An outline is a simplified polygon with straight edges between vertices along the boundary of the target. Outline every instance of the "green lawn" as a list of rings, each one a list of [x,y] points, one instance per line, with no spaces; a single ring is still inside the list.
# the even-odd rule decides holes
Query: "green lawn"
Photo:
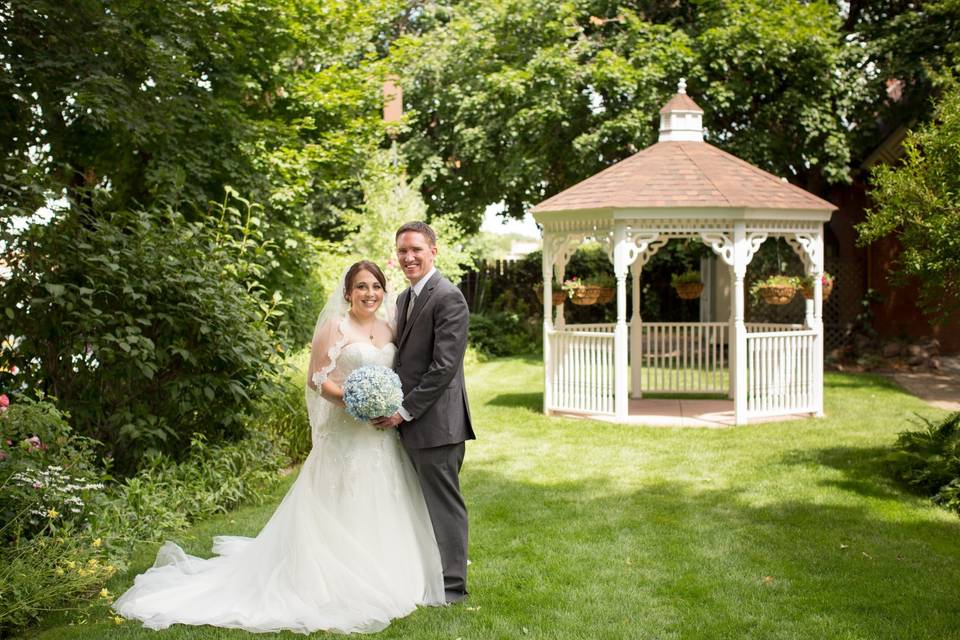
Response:
[[[462,479],[471,515],[471,597],[466,606],[421,610],[379,634],[378,638],[428,639],[549,638],[805,638],[960,638],[960,518],[898,488],[884,477],[880,459],[899,431],[909,427],[915,413],[931,417],[941,414],[876,376],[828,375],[825,419],[766,424],[721,430],[628,427],[578,420],[548,419],[541,415],[541,367],[536,361],[505,359],[470,367],[468,383],[479,440],[469,445]],[[85,626],[54,626],[33,634],[40,638],[241,638],[248,634],[215,629],[178,627],[158,635],[128,621],[116,627],[101,610]],[[198,525],[182,541],[194,553],[207,553],[212,533],[254,533],[271,514],[273,505],[242,510]],[[140,550],[134,570],[141,571],[150,563],[156,546]],[[130,584],[133,574],[116,578],[109,588],[117,593]]]

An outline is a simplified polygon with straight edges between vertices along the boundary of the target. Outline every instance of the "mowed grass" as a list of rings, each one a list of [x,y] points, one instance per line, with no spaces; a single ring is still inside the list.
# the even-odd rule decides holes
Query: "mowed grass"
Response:
[[[898,434],[921,416],[943,415],[877,376],[827,375],[826,418],[713,430],[617,426],[583,420],[548,418],[541,415],[542,368],[536,360],[502,359],[469,367],[468,386],[478,440],[469,444],[462,479],[471,517],[470,598],[466,605],[419,610],[376,636],[383,639],[594,638],[655,639],[771,638],[960,639],[960,518],[906,492],[885,477],[881,459]],[[114,626],[103,609],[82,626],[53,626],[32,634],[45,640],[91,638],[249,638],[239,631],[179,626],[156,634],[131,621]],[[207,555],[213,533],[254,534],[272,513],[275,503],[243,510],[199,524],[182,539],[189,551]],[[115,579],[110,590],[120,592],[152,561],[156,545],[139,550],[132,573]]]

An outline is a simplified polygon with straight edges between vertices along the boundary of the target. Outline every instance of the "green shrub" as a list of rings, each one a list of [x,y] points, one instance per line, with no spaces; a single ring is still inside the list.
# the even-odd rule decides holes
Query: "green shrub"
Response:
[[[180,462],[160,454],[148,456],[145,465],[136,476],[126,479],[111,487],[108,500],[94,515],[91,524],[121,565],[126,554],[136,542],[157,541],[185,528],[191,523],[218,513],[226,512],[244,502],[259,503],[278,478],[285,459],[272,439],[261,431],[252,431],[244,439],[228,444],[208,445],[202,434],[194,434],[186,457]]]
[[[956,412],[939,422],[924,420],[927,429],[919,431],[907,431],[900,434],[893,452],[887,457],[893,475],[924,494],[932,496],[935,502],[960,513],[960,412]]]
[[[518,313],[496,312],[487,314],[471,314],[469,332],[469,344],[480,354],[491,357],[532,354],[539,353],[542,348],[540,333],[540,325],[523,319]]]
[[[309,359],[309,347],[288,359],[286,368],[279,374],[279,379],[274,392],[263,397],[258,403],[251,421],[255,426],[269,435],[291,463],[298,463],[303,461],[309,453],[312,446],[311,431],[305,403],[305,386],[306,370]]]
[[[243,213],[225,201],[206,222],[188,222],[176,212],[126,212],[97,216],[71,211],[45,225],[35,225],[11,240],[8,263],[12,273],[0,292],[0,333],[17,337],[5,346],[0,356],[6,368],[17,366],[22,383],[56,397],[60,406],[70,411],[75,431],[105,443],[119,473],[132,474],[145,454],[159,451],[175,456],[185,450],[193,433],[202,433],[212,440],[239,438],[255,400],[266,391],[280,363],[270,323],[277,319],[279,297],[270,298],[257,281],[264,269],[256,260],[265,247],[258,239],[256,215],[249,203]]]

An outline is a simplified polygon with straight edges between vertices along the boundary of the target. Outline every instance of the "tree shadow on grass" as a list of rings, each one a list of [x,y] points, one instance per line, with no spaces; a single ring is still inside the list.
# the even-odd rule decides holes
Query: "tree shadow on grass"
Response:
[[[488,400],[485,404],[492,406],[512,408],[522,408],[537,413],[542,413],[543,405],[543,393],[507,393],[505,394],[499,394]]]
[[[891,452],[891,448],[877,447],[834,447],[823,449],[789,451],[784,455],[782,461],[787,464],[796,465],[816,465],[838,470],[845,476],[843,480],[830,479],[821,481],[821,485],[834,487],[868,497],[898,500],[911,493],[894,480],[888,469],[886,458]]]

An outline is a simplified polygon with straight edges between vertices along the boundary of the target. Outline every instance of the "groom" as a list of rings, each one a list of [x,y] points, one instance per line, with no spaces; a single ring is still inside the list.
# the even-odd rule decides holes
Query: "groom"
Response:
[[[435,232],[426,224],[415,220],[401,226],[395,236],[399,263],[411,286],[398,297],[397,351],[396,370],[401,380],[404,396],[400,410],[392,416],[373,421],[380,428],[398,427],[404,445],[417,471],[440,551],[447,603],[459,602],[467,598],[466,575],[468,529],[467,511],[459,488],[459,472],[463,462],[466,440],[474,439],[464,382],[463,361],[467,343],[469,311],[462,293],[433,267],[437,249]]]

